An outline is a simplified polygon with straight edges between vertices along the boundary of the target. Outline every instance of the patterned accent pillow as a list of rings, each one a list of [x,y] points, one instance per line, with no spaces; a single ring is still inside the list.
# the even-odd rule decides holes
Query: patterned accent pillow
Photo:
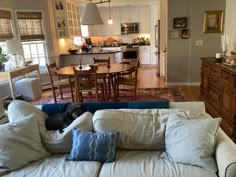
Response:
[[[72,148],[70,154],[65,159],[74,161],[81,160],[97,161],[104,162],[111,162],[115,160],[116,154],[116,150],[117,142],[119,137],[119,133],[117,132],[96,133],[92,132],[85,131],[81,131],[80,129],[75,128],[72,130],[73,138],[73,143]]]

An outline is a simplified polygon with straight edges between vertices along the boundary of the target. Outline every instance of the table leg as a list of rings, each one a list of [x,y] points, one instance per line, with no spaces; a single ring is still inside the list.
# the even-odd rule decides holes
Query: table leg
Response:
[[[13,83],[11,78],[9,81],[11,93],[12,95],[12,99],[15,100],[14,88]]]

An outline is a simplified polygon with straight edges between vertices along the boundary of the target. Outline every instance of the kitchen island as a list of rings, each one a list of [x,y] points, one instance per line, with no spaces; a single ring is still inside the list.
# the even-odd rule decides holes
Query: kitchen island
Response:
[[[111,63],[120,62],[122,58],[122,51],[120,50],[103,50],[99,51],[93,50],[94,51],[86,52],[87,53],[78,52],[74,54],[67,53],[65,54],[60,54],[59,61],[59,67],[71,66],[72,65],[80,64],[80,60],[81,60],[81,64],[92,64],[94,63],[93,59],[94,57],[97,59],[107,59],[109,56],[111,60]]]

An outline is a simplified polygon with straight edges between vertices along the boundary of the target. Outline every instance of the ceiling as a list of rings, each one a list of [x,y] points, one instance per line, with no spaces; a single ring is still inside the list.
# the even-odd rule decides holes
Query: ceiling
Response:
[[[159,0],[144,0],[146,1],[142,0],[111,0],[111,6],[133,6],[146,5],[150,3],[151,2],[156,2]],[[87,4],[85,3],[90,2],[90,0],[76,0],[76,2],[83,4]],[[108,1],[106,0],[92,0],[92,3],[95,3],[103,1]],[[103,4],[99,4],[99,6],[103,6],[104,4],[108,4],[106,3],[101,3]]]

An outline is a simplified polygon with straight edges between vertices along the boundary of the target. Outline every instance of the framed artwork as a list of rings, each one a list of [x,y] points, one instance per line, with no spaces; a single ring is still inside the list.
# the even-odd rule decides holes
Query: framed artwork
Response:
[[[180,38],[180,31],[178,30],[174,30],[176,31],[169,31],[169,39],[176,39]]]
[[[203,32],[206,33],[221,33],[223,29],[223,11],[208,11],[204,12],[204,17]]]
[[[182,29],[182,36],[181,34],[182,39],[188,39],[190,36],[190,30],[188,29]]]
[[[173,21],[173,28],[186,28],[187,26],[187,17],[180,17],[178,18],[174,18]]]

